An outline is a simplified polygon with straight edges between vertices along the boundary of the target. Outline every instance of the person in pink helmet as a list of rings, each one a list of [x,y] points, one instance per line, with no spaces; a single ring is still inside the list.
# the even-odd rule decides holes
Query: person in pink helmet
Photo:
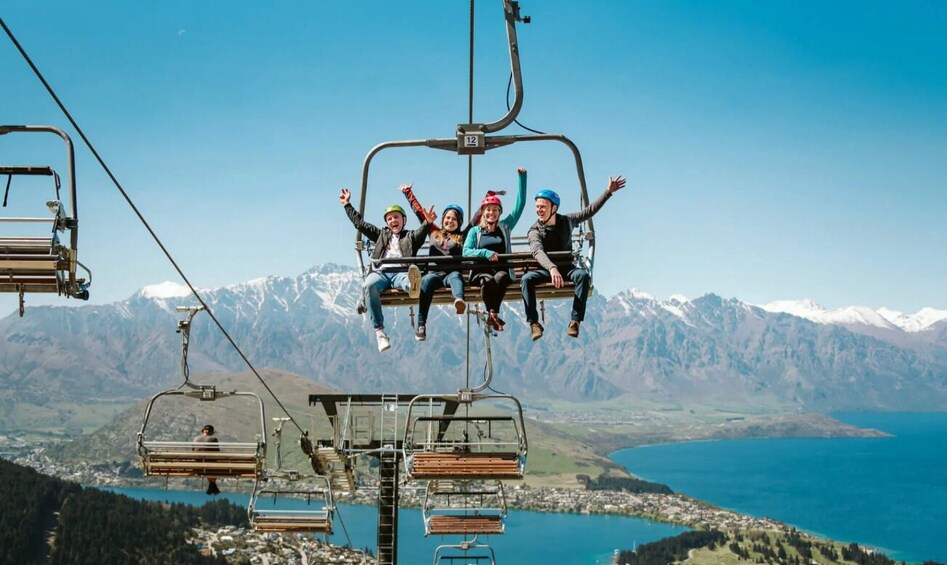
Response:
[[[462,252],[465,257],[479,257],[497,263],[500,254],[509,254],[511,250],[511,233],[522,214],[526,202],[527,171],[521,167],[518,171],[518,183],[517,198],[513,208],[507,216],[501,219],[503,208],[501,200],[496,192],[488,192],[480,205],[481,221],[469,231]],[[498,332],[503,330],[504,322],[498,315],[507,287],[513,276],[509,269],[486,265],[471,270],[469,282],[480,286],[482,301],[488,312],[487,324]]]

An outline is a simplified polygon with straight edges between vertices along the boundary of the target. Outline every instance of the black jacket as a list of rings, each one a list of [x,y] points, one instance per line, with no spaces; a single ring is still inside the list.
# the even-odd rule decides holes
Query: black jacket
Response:
[[[357,230],[369,238],[375,240],[375,246],[371,259],[373,260],[381,259],[388,246],[392,233],[388,227],[381,228],[365,221],[350,203],[345,205],[345,211],[348,217]],[[403,257],[414,257],[425,242],[429,228],[430,223],[426,221],[418,228],[409,232],[403,230],[399,245]]]
[[[599,211],[606,201],[611,197],[611,193],[606,189],[604,193],[580,212],[568,214],[555,214],[556,222],[551,226],[537,221],[530,228],[527,235],[530,251],[544,269],[549,270],[557,266],[545,252],[571,251],[572,232],[575,225],[590,218]],[[564,248],[552,249],[548,245],[554,238],[563,244]]]

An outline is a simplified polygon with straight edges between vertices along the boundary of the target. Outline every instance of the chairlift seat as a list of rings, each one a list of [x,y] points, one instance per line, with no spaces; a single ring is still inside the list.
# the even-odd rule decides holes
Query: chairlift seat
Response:
[[[500,515],[471,515],[433,515],[428,518],[426,531],[427,535],[474,534],[503,534],[505,529],[504,523]]]
[[[472,453],[460,452],[433,452],[427,451],[412,453],[406,462],[408,466],[408,471],[413,479],[477,479],[518,480],[523,478],[523,469],[522,460],[519,453],[513,452]]]
[[[259,445],[255,443],[243,443],[233,442],[210,444],[203,442],[172,442],[144,441],[141,445],[141,461],[145,476],[200,476],[250,478],[257,478],[263,475],[264,459]],[[219,451],[207,451],[209,445],[219,447]]]
[[[394,259],[389,261],[407,264],[415,264],[425,272],[442,272],[459,271],[463,274],[465,296],[469,299],[480,296],[480,285],[469,284],[466,279],[466,273],[476,266],[483,266],[484,262],[480,259],[453,257],[419,257]],[[529,271],[541,268],[539,262],[528,252],[516,252],[509,254],[503,254],[498,262],[490,264],[492,266],[512,268],[514,279],[510,286],[519,285],[524,274]],[[556,288],[551,282],[535,285],[537,300],[546,300],[569,299],[574,297],[574,284],[571,280],[565,279],[562,287]],[[408,306],[417,305],[418,299],[409,297],[407,292],[397,289],[387,289],[380,294],[382,306]],[[566,272],[574,266],[572,252],[558,252],[550,254],[554,261],[560,267],[560,271]],[[432,304],[453,304],[454,298],[450,288],[439,288],[434,291]],[[521,300],[520,293],[510,292],[509,287],[504,300]]]
[[[286,512],[258,513],[251,517],[251,525],[255,530],[263,532],[317,533],[331,534],[334,530],[328,509],[306,513],[292,514]]]

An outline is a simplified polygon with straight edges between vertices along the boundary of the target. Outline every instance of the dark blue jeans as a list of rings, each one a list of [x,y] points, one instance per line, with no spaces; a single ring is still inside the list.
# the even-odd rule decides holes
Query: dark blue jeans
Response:
[[[418,316],[418,324],[425,324],[432,302],[435,290],[441,288],[450,287],[451,292],[455,299],[464,299],[464,290],[463,281],[459,272],[454,271],[446,274],[442,273],[429,273],[424,276],[420,285],[419,311]]]
[[[535,285],[546,282],[551,282],[552,278],[549,272],[543,269],[536,269],[523,274],[521,285],[527,323],[538,323],[539,319],[535,289]],[[584,318],[590,282],[590,275],[587,270],[579,268],[571,268],[563,277],[572,281],[575,285],[574,289],[575,293],[572,310],[571,319],[581,322]]]

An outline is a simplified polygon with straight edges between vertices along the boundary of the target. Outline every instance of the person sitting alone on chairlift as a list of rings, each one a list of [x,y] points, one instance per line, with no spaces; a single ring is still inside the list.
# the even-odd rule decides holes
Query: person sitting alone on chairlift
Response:
[[[411,207],[421,222],[429,221],[430,238],[429,255],[433,257],[462,256],[464,241],[474,222],[463,228],[463,210],[459,205],[453,204],[447,206],[442,212],[442,228],[435,223],[437,218],[433,205],[428,211],[419,203],[410,186],[402,189]],[[466,306],[463,281],[459,270],[439,271],[426,273],[421,281],[417,324],[415,336],[418,341],[425,341],[427,336],[426,323],[435,292],[438,288],[450,288],[456,313],[460,316],[466,312]]]
[[[558,213],[560,199],[557,193],[548,189],[539,190],[534,198],[537,220],[528,231],[529,250],[543,268],[530,271],[523,275],[521,285],[527,322],[530,326],[532,341],[542,338],[544,328],[539,322],[535,288],[537,284],[551,281],[557,289],[564,285],[564,278],[558,267],[548,256],[546,252],[571,251],[573,229],[575,225],[592,217],[613,194],[625,186],[626,181],[621,175],[614,179],[610,178],[608,186],[604,193],[580,212],[563,215]],[[569,337],[578,338],[579,326],[584,318],[590,282],[590,273],[585,269],[569,265],[565,274],[575,285],[571,319],[566,332]]]
[[[511,234],[523,211],[525,205],[527,178],[527,170],[520,167],[518,171],[518,183],[517,200],[511,213],[501,220],[502,204],[496,193],[489,191],[480,206],[481,221],[470,230],[464,244],[463,255],[467,257],[479,257],[494,262],[498,261],[501,253],[507,254],[511,253]],[[507,287],[514,277],[510,269],[485,266],[472,269],[470,275],[470,283],[481,286],[481,298],[488,312],[487,325],[497,331],[503,331],[504,322],[498,315]]]
[[[196,443],[208,443],[219,444],[218,438],[214,435],[215,431],[213,425],[208,424],[203,427],[201,434],[195,437],[193,441]],[[208,486],[206,493],[209,495],[216,495],[221,492],[218,487],[216,481],[216,477],[207,476]],[[207,447],[195,448],[195,451],[218,451],[221,449],[216,445],[208,445]]]
[[[385,228],[380,228],[365,221],[350,203],[351,194],[348,188],[342,188],[339,199],[349,219],[362,234],[375,241],[372,270],[365,279],[363,286],[369,313],[376,335],[378,350],[384,352],[390,348],[390,340],[384,329],[384,320],[380,295],[382,291],[395,288],[405,291],[413,298],[418,298],[420,291],[421,272],[416,265],[410,265],[406,273],[403,264],[374,264],[377,260],[387,258],[414,257],[423,245],[428,233],[429,224],[426,220],[419,228],[413,231],[405,231],[406,215],[404,209],[398,205],[391,205],[384,210]],[[408,188],[412,185],[402,185],[402,189]]]

